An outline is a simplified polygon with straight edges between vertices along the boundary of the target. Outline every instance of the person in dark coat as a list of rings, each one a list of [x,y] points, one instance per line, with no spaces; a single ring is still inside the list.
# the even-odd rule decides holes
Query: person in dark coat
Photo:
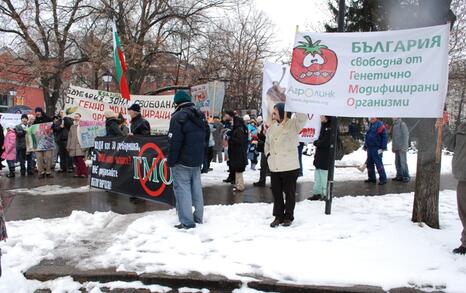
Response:
[[[245,169],[248,164],[247,154],[248,146],[248,131],[243,119],[237,116],[233,120],[233,128],[230,135],[228,143],[228,153],[231,171],[235,173],[235,191],[244,191],[245,188],[244,183],[243,173]]]
[[[57,118],[52,125],[52,129],[54,133],[55,141],[58,147],[58,155],[60,159],[60,169],[58,172],[60,173],[68,171],[72,172],[73,166],[71,158],[66,148],[68,139],[68,135],[70,128],[73,124],[73,119],[65,116],[65,112],[62,110]]]
[[[235,177],[234,179],[235,174],[236,173],[231,170],[230,161],[230,160],[228,156],[229,153],[228,148],[229,150],[229,145],[228,141],[233,127],[233,120],[236,115],[237,114],[233,111],[225,111],[223,118],[224,132],[225,139],[226,143],[225,145],[224,152],[226,155],[227,164],[229,167],[229,171],[228,177],[222,182],[234,184],[235,182]]]
[[[123,115],[122,113],[119,113],[117,118],[119,123],[120,130],[121,130],[124,136],[130,135],[129,134],[129,129],[126,124],[126,120]]]
[[[148,121],[142,117],[141,113],[141,109],[139,104],[133,104],[128,108],[128,112],[131,118],[131,120],[130,127],[131,131],[130,135],[150,136],[151,132],[150,127],[150,125]]]
[[[37,159],[37,163],[39,178],[43,178],[47,177],[52,178],[53,176],[51,172],[52,170],[52,166],[54,161],[53,154],[53,149],[49,150],[35,152]],[[46,123],[52,122],[52,119],[47,115],[45,113],[42,108],[38,107],[35,110],[35,119],[33,124],[37,124]]]
[[[117,118],[116,119],[116,115],[112,110],[108,110],[104,112],[104,116],[106,117],[106,137],[115,137],[124,136],[124,135],[119,126],[119,122]]]
[[[169,166],[173,177],[173,187],[176,200],[176,208],[180,224],[174,226],[179,229],[189,229],[203,223],[204,202],[201,181],[201,170],[200,168],[204,161],[204,151],[209,139],[206,133],[210,132],[204,114],[196,109],[191,97],[186,91],[177,91],[174,98],[176,108],[171,117],[168,137],[169,139],[169,148],[167,160]],[[192,206],[194,206],[194,214],[192,211]]]
[[[312,200],[321,200],[326,196],[327,192],[327,187],[328,171],[330,160],[331,132],[332,133],[331,125],[331,121],[332,117],[328,116],[321,116],[321,128],[318,140],[313,143],[316,148],[314,159],[313,163],[315,167],[313,192],[313,196],[307,199]]]
[[[268,172],[269,174],[267,159],[264,153],[264,149],[266,138],[266,126],[264,121],[258,128],[258,142],[257,149],[261,156],[260,165],[260,177],[258,182],[254,182],[253,184],[254,186],[263,187],[266,185],[266,177]]]
[[[26,114],[22,114],[21,119],[21,123],[15,127],[16,137],[16,149],[17,159],[20,164],[20,170],[21,176],[26,176],[26,170],[28,175],[33,175],[33,162],[32,153],[27,153],[26,135],[26,131],[28,127],[28,117]],[[26,167],[26,161],[27,163],[27,170]]]

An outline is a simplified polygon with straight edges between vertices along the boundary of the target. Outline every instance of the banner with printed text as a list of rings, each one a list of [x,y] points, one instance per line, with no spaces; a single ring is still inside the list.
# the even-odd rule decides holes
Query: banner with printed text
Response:
[[[0,123],[4,129],[9,128],[13,128],[21,123],[21,114],[4,113],[0,113]]]
[[[174,110],[173,95],[155,96],[131,95],[131,99],[129,102],[121,97],[120,93],[116,93],[97,90],[88,89],[71,85],[68,90],[65,100],[65,111],[68,116],[74,113],[81,113],[81,121],[105,121],[104,111],[111,110],[117,113],[122,113],[126,119],[130,119],[126,109],[135,102],[141,106],[141,114],[148,121],[151,126],[151,133],[166,134],[168,131],[171,115]]]
[[[222,111],[225,92],[225,87],[223,82],[215,81],[204,84],[198,85],[191,87],[191,93],[195,106],[208,117],[213,116],[220,115]]]
[[[274,63],[264,63],[262,98],[262,117],[267,126],[272,124],[272,115],[274,105],[281,102],[285,102],[286,98],[286,91],[290,75],[288,66]],[[312,143],[313,141],[318,139],[321,124],[319,115],[315,115],[309,114],[309,120],[300,132],[299,141],[306,143]]]
[[[449,24],[444,25],[405,30],[359,33],[297,33],[291,62],[289,83],[286,92],[286,110],[292,112],[315,113],[326,115],[350,117],[405,117],[428,118],[441,117],[446,96],[448,79],[448,62]]]
[[[78,130],[78,137],[81,148],[89,148],[94,147],[94,143],[96,138],[100,136],[105,136],[106,134],[105,121],[92,121],[80,120]]]
[[[95,139],[94,152],[92,159],[92,163],[90,185],[92,187],[106,190],[121,194],[169,204],[173,206],[175,205],[172,182],[172,175],[167,163],[168,140],[168,136],[150,136],[146,137],[138,136],[118,137],[120,138],[98,137]]]

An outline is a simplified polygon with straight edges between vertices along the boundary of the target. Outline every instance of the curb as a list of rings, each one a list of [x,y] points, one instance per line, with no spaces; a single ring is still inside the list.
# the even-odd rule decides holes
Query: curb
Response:
[[[171,275],[165,272],[136,274],[135,272],[117,272],[115,268],[102,269],[83,271],[69,265],[63,263],[59,260],[53,260],[51,261],[45,261],[27,270],[24,275],[28,280],[48,281],[67,276],[71,276],[76,281],[80,283],[91,282],[96,282],[105,283],[115,281],[131,282],[136,281],[140,281],[146,285],[159,285],[172,288],[172,293],[183,287],[203,289],[204,288],[208,289],[212,292],[231,292],[242,287],[268,292],[293,293],[425,293],[427,292],[413,288],[396,288],[386,291],[379,287],[373,286],[359,285],[343,287],[320,285],[299,285],[295,284],[281,283],[275,280],[259,276],[255,277],[258,281],[243,282],[239,280],[232,280],[220,275],[203,275],[198,272],[191,272],[187,274],[179,275]],[[133,291],[128,291],[124,289],[114,289],[108,292],[150,292],[145,289],[133,289]],[[442,293],[442,291],[428,291],[431,293]],[[37,292],[51,292],[45,290]]]

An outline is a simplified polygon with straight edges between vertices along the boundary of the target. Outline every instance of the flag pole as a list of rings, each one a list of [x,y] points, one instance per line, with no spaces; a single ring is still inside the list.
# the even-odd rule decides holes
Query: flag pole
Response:
[[[285,115],[283,116],[285,116],[283,121],[285,124],[288,120],[288,113],[289,112],[285,111]],[[299,25],[296,25],[295,35],[298,33],[299,29]]]
[[[325,200],[325,214],[330,216],[331,211],[333,196],[334,177],[335,163],[336,151],[337,147],[338,125],[338,117],[331,117],[331,142],[329,163],[330,163],[328,172],[327,187],[327,194]],[[338,28],[338,32],[344,32],[344,17],[346,8],[345,5],[345,0],[339,0]]]

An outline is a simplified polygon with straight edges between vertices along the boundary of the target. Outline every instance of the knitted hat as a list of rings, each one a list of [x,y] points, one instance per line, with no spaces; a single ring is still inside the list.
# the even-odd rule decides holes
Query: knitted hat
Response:
[[[178,90],[175,95],[174,98],[174,103],[177,105],[187,102],[191,102],[192,101],[192,97],[185,91],[181,90]]]
[[[132,110],[136,112],[141,112],[141,110],[140,105],[135,103],[136,104],[132,104],[128,109],[128,110]]]

